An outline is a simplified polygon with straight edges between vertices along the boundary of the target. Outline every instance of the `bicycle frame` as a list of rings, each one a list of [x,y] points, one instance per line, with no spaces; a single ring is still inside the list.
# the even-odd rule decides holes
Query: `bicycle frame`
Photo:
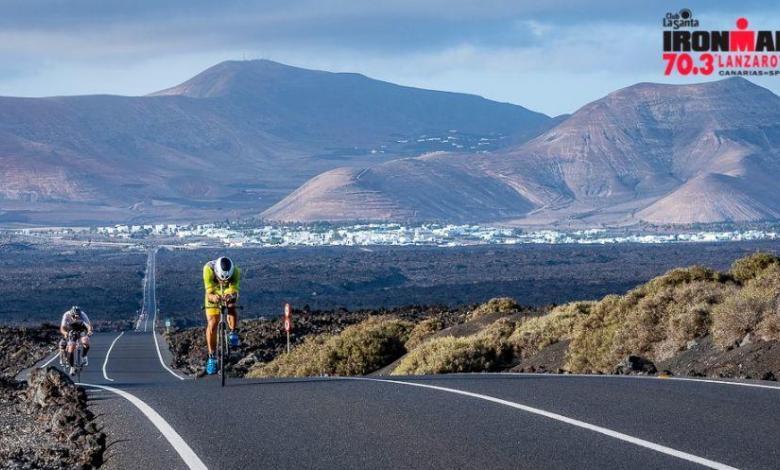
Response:
[[[219,374],[221,378],[221,386],[225,387],[226,379],[225,365],[229,356],[229,345],[226,319],[228,307],[224,302],[220,302],[220,317],[217,329],[217,349]]]
[[[81,341],[81,334],[78,332],[70,332],[68,336],[68,342],[72,341],[75,342],[75,347],[73,351],[73,356],[72,367],[74,368],[77,379],[77,383],[81,381],[80,377],[83,366],[82,363],[83,345]],[[67,349],[67,343],[66,346],[66,354],[68,354]]]
[[[228,337],[227,324],[228,305],[224,300],[220,300],[216,307],[219,308],[219,321],[217,325],[217,342],[216,349],[218,364],[218,373],[221,379],[221,386],[225,386],[227,375],[225,369],[230,353],[230,346]],[[224,297],[224,286],[220,286],[220,297]],[[241,306],[236,305],[234,309],[241,309]],[[204,307],[205,309],[214,307]]]

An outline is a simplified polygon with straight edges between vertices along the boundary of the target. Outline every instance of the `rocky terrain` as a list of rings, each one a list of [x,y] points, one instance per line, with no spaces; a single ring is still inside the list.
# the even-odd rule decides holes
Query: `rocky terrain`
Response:
[[[81,306],[98,326],[108,321],[129,319],[140,305],[142,293],[142,285],[146,256],[144,252],[78,246],[68,247],[26,243],[4,243],[0,237],[0,269],[16,281],[0,283],[0,295],[4,299],[0,308],[0,324],[27,324],[36,325],[44,322],[59,323],[62,313],[75,304]]]
[[[20,328],[0,327],[0,426],[4,430],[0,435],[0,467],[10,469],[44,468],[49,469],[85,469],[100,467],[105,443],[105,436],[99,431],[94,417],[87,408],[87,400],[84,390],[76,386],[68,376],[54,368],[33,368],[27,381],[17,381],[14,377],[23,370],[32,366],[54,350],[59,334],[54,326],[46,325],[40,327],[24,327]]]
[[[770,254],[758,253],[735,261],[728,271],[721,272],[697,266],[673,269],[621,295],[609,295],[597,301],[581,301],[543,308],[522,307],[511,298],[496,298],[482,305],[452,309],[408,307],[389,311],[337,312],[297,315],[295,346],[290,354],[284,353],[284,337],[279,320],[264,320],[248,324],[233,374],[254,377],[281,376],[389,374],[423,374],[501,371],[531,372],[666,375],[774,380],[780,375],[780,258]],[[193,370],[202,364],[206,353],[192,349],[193,344],[203,344],[202,329],[175,332],[169,339],[178,364]]]
[[[264,60],[221,62],[180,85],[146,96],[134,97],[101,95],[34,98],[0,97],[0,222],[13,223],[84,225],[101,222],[178,221],[208,221],[258,214],[313,176],[336,167],[373,164],[441,149],[457,149],[468,153],[498,148],[535,136],[553,124],[552,118],[515,105],[491,101],[472,95],[432,91],[394,85],[357,74],[325,72],[298,68]],[[213,184],[215,174],[221,175],[220,184]]]
[[[100,467],[105,443],[105,435],[98,430],[94,417],[87,408],[85,391],[73,384],[69,377],[55,368],[33,369],[28,383],[17,382],[7,377],[0,377],[0,422],[5,430],[0,438],[0,467],[10,469],[44,468],[49,469],[87,469]]]
[[[56,325],[45,324],[38,327],[14,327],[0,326],[0,376],[13,377],[22,370],[32,366],[38,361],[55,350],[58,341],[61,336]]]
[[[759,250],[780,253],[780,241],[759,242],[676,244],[662,245],[625,244],[615,245],[528,245],[449,247],[334,247],[160,251],[158,255],[157,289],[161,312],[181,326],[203,324],[201,266],[208,260],[227,254],[242,268],[242,301],[244,318],[280,315],[283,303],[289,302],[298,309],[307,305],[313,310],[336,310],[343,307],[350,310],[392,308],[421,304],[455,306],[482,303],[494,297],[511,296],[522,304],[540,306],[584,299],[597,299],[609,294],[622,293],[676,266],[697,264],[720,270],[727,269],[734,260]]]
[[[520,225],[600,226],[604,224],[741,222],[780,219],[780,200],[775,195],[774,183],[780,176],[780,97],[740,77],[692,85],[667,85],[642,83],[619,90],[586,105],[552,129],[527,142],[491,153],[469,156],[447,153],[391,162],[364,168],[338,168],[317,176],[262,214],[270,220],[289,221],[343,220],[485,222],[500,220]]]

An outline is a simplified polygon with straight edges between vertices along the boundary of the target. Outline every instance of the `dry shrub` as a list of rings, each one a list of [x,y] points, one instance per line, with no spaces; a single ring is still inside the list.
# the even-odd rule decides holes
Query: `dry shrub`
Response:
[[[780,341],[780,302],[776,298],[774,311],[767,312],[764,317],[758,325],[757,332],[760,338],[767,341]]]
[[[711,314],[716,305],[736,289],[732,286],[715,282],[695,281],[674,287],[668,286],[642,298],[626,315],[625,322],[616,332],[614,357],[619,359],[631,354],[644,356],[656,361],[668,359],[684,348],[688,341],[706,335],[708,331]]]
[[[748,280],[743,288],[728,297],[713,311],[713,320],[712,331],[716,344],[722,347],[728,347],[740,342],[749,333],[755,333],[758,339],[767,340],[780,339],[778,332],[778,312],[780,300],[780,264],[771,264],[758,273],[756,277]]]
[[[494,370],[504,363],[511,355],[511,349],[508,345],[507,339],[512,333],[516,326],[515,322],[505,319],[499,319],[478,333],[470,336],[457,338],[449,336],[433,338],[425,342],[407,354],[393,371],[392,375],[418,375],[463,372],[477,372]]]
[[[469,316],[468,320],[473,320],[494,313],[512,313],[520,310],[520,306],[514,299],[507,297],[502,297],[498,298],[494,298],[474,309]]]
[[[621,306],[621,297],[616,295],[608,295],[592,306],[588,315],[582,321],[575,323],[572,338],[567,355],[567,369],[573,372],[591,372],[607,370],[614,364],[611,358],[615,333],[619,327],[622,316],[620,312]]]
[[[508,339],[516,355],[523,357],[527,357],[536,353],[548,346],[563,340],[571,339],[575,324],[583,319],[589,312],[595,302],[572,302],[555,308],[546,315],[524,318]]]
[[[493,367],[497,360],[496,350],[483,338],[474,335],[467,337],[442,337],[429,340],[405,356],[393,371],[392,375],[416,375],[461,372],[471,372],[489,370]]]
[[[742,283],[749,281],[757,277],[770,266],[780,264],[780,258],[772,254],[763,252],[758,252],[749,256],[737,260],[733,263],[729,272],[734,279]]]
[[[307,337],[288,354],[282,354],[270,362],[257,364],[248,371],[246,376],[251,378],[272,377],[300,377],[321,375],[326,373],[325,356],[321,354],[324,347],[334,336],[327,334],[321,334]]]
[[[729,279],[720,273],[711,269],[699,266],[693,266],[685,268],[675,268],[658,277],[654,278],[646,283],[633,289],[626,294],[627,297],[636,299],[651,295],[670,287],[674,287],[698,281],[711,282],[724,282]]]
[[[284,354],[265,364],[261,364],[252,368],[246,376],[250,377],[286,376],[339,375],[347,376],[368,374],[392,362],[405,353],[404,345],[413,326],[410,322],[387,316],[371,317],[360,323],[348,327],[338,335],[324,335],[308,338],[288,354]]]
[[[430,318],[423,320],[414,326],[405,345],[406,350],[412,350],[429,338],[435,333],[443,328],[444,324],[442,320],[437,318]]]
[[[576,323],[568,353],[568,368],[575,372],[610,372],[619,361],[627,355],[641,355],[655,361],[666,359],[685,347],[688,340],[707,334],[711,313],[715,306],[735,290],[733,286],[725,282],[728,278],[714,271],[700,267],[674,269],[632,290],[624,296],[608,296],[592,306],[589,314],[583,321]]]

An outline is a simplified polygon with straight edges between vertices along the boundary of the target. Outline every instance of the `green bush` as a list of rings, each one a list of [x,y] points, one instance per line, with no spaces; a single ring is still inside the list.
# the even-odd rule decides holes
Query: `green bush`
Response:
[[[306,339],[302,344],[294,348],[290,354],[284,354],[267,363],[255,366],[248,372],[247,377],[267,377],[274,376],[281,377],[323,375],[363,375],[374,371],[392,362],[405,353],[404,345],[412,328],[412,323],[393,317],[382,316],[370,318],[358,324],[350,326],[338,335],[322,335]]]

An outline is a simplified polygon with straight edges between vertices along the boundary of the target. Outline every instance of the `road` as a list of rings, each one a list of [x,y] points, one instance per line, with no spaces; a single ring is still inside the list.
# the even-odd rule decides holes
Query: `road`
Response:
[[[90,391],[90,405],[110,435],[105,468],[199,468],[222,469],[269,468],[419,468],[442,469],[469,468],[508,469],[573,468],[777,468],[780,464],[780,388],[752,383],[630,377],[503,374],[474,374],[383,379],[379,378],[233,379],[223,390],[215,378],[194,380],[168,368],[169,354],[160,336],[153,333],[154,316],[147,332],[101,333],[92,337],[91,363],[80,379]],[[154,254],[150,257],[144,308],[156,313]]]

